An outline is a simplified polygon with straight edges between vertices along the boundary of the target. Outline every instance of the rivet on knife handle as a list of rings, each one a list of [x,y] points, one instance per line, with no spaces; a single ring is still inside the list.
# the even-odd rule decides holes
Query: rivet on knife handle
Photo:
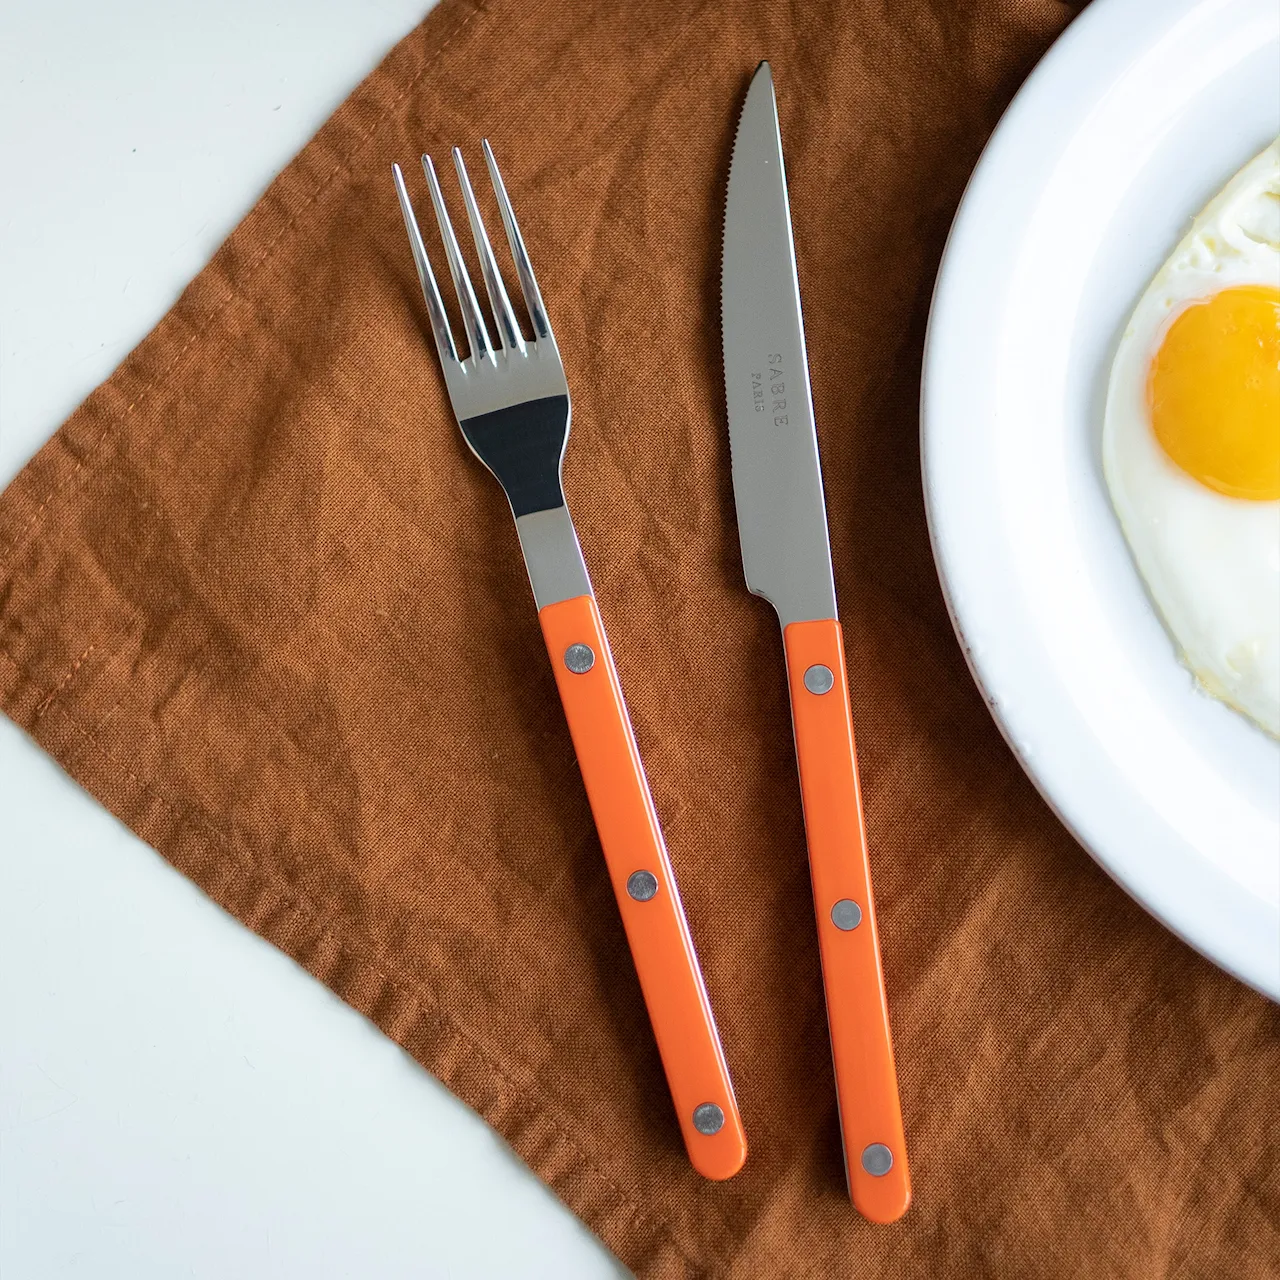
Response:
[[[791,623],[784,631],[797,753],[835,1077],[850,1194],[860,1213],[877,1223],[893,1222],[907,1210],[911,1194],[900,1105],[879,951],[860,798],[840,623],[832,619]],[[826,673],[815,680],[815,669]]]
[[[690,1161],[702,1176],[724,1180],[739,1171],[746,1157],[746,1141],[730,1078],[619,684],[594,599],[584,595],[545,606],[539,615],[578,761]]]

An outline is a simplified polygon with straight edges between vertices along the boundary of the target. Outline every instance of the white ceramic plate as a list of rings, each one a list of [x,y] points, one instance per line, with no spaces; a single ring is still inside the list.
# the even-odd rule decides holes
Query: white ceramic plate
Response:
[[[934,550],[956,630],[993,714],[1027,772],[1078,839],[1133,896],[1190,944],[1273,999],[1280,999],[1280,745],[1195,688],[1149,601],[1109,504],[1101,469],[1100,432],[1107,377],[1117,339],[1137,298],[1198,211],[1240,166],[1280,131],[1280,6],[1273,0],[1095,0],[1042,61],[1012,103],[975,171],[953,227],[936,288],[926,347],[922,399],[924,481]]]

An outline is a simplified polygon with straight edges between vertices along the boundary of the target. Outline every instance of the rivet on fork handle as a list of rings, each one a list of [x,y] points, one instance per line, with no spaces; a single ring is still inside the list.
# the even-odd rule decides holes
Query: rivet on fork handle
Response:
[[[574,643],[567,648],[564,655],[565,666],[572,672],[576,674],[584,674],[593,668],[595,660],[594,652],[588,645],[581,643]]]

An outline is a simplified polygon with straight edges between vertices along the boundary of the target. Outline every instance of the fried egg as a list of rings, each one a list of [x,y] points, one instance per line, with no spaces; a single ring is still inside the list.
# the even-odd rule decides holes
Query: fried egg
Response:
[[[1205,690],[1280,738],[1280,144],[1279,139],[1242,168],[1201,213],[1141,297],[1119,343],[1109,381],[1102,449],[1107,487],[1135,561],[1182,659]]]

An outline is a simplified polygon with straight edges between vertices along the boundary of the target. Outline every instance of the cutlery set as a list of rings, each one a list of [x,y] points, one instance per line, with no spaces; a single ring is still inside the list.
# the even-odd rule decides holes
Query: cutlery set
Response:
[[[837,610],[776,101],[768,62],[753,77],[739,120],[729,175],[722,266],[723,344],[733,485],[746,586],[774,606],[781,623],[848,1187],[855,1207],[872,1222],[891,1223],[907,1210],[910,1186],[871,890],[841,631]],[[491,314],[486,317],[469,277],[430,157],[421,159],[466,333],[464,352],[454,338],[399,165],[393,175],[452,409],[467,444],[501,484],[509,500],[552,668],[690,1162],[705,1178],[728,1179],[745,1163],[747,1138],[603,625],[563,492],[561,470],[571,420],[568,384],[543,299],[488,141],[482,149],[533,334],[525,338],[507,293],[459,149],[453,159]]]

